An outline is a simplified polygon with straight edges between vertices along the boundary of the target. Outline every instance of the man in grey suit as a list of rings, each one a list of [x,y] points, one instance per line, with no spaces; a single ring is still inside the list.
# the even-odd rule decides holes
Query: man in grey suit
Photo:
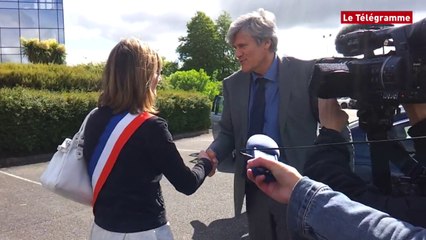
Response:
[[[253,134],[260,133],[268,135],[277,142],[280,147],[287,147],[309,145],[313,144],[317,133],[317,123],[315,115],[312,111],[316,106],[309,93],[309,86],[314,64],[314,61],[304,61],[288,57],[281,59],[276,54],[278,40],[276,33],[275,17],[273,13],[261,9],[241,16],[232,23],[228,32],[227,41],[235,48],[235,54],[241,65],[241,69],[223,80],[223,88],[224,104],[222,117],[219,123],[220,129],[218,136],[206,151],[209,157],[221,161],[235,149],[237,150],[235,166],[234,187],[234,200],[236,215],[241,214],[244,199],[246,195],[246,208],[248,219],[250,240],[288,239],[286,227],[286,205],[281,204],[266,195],[254,184],[246,178],[246,158],[238,153],[240,149],[244,149],[248,138]],[[307,149],[287,149],[281,152],[281,160],[301,171],[308,154]],[[263,107],[262,122],[261,131],[252,131],[252,126],[255,118],[251,112],[258,108],[256,95],[260,88],[264,88],[262,97]],[[260,87],[260,81],[264,81],[264,87]]]

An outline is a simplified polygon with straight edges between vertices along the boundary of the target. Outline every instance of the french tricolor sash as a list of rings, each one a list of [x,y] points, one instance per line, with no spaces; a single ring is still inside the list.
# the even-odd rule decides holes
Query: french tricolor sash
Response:
[[[127,113],[119,114],[113,117],[108,124],[99,141],[90,160],[88,169],[92,184],[93,194],[92,206],[94,206],[97,199],[98,195],[111,171],[116,161],[121,150],[131,136],[143,123],[146,120],[153,116],[153,115],[147,112],[144,112],[140,114],[133,114]]]

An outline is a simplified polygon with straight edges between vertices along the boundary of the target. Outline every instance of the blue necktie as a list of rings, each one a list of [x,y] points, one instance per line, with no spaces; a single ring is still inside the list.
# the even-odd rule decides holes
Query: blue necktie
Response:
[[[258,78],[255,82],[255,86],[253,103],[250,112],[250,119],[249,132],[248,137],[249,137],[255,134],[262,134],[263,132],[264,123],[265,107],[265,84],[267,80],[268,79],[262,78]]]

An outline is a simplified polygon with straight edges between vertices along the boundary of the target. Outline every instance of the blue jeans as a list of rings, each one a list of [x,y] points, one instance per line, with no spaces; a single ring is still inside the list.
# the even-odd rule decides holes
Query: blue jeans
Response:
[[[421,228],[391,217],[385,213],[351,200],[340,192],[332,191],[328,186],[305,177],[298,182],[293,191],[288,207],[288,227],[293,239],[343,239],[347,240],[392,239],[398,240],[405,239],[426,239],[426,230]]]

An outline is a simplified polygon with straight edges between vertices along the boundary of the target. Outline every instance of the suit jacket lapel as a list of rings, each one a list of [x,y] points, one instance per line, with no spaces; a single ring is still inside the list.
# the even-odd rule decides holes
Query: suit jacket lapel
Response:
[[[240,109],[241,113],[243,113],[241,122],[242,126],[241,127],[244,138],[243,141],[246,141],[248,138],[248,129],[249,109],[249,100],[250,92],[251,78],[250,74],[244,73],[241,78],[240,80],[241,80],[239,84],[241,89],[239,92],[240,92],[240,98],[242,109]]]
[[[288,115],[288,108],[292,106],[289,106],[291,94],[291,78],[295,78],[294,68],[290,68],[290,64],[289,63],[290,59],[284,57],[283,60],[279,59],[280,62],[279,67],[278,77],[279,83],[279,99],[280,97],[279,105],[280,103],[279,109],[279,113],[280,131],[281,139],[284,140],[284,127],[286,123]]]

